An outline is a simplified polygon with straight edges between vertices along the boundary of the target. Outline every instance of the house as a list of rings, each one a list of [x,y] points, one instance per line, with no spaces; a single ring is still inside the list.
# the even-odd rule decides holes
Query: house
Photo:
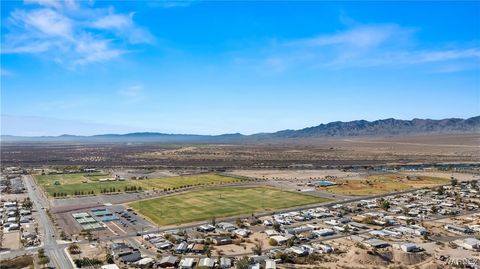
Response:
[[[378,248],[384,248],[389,246],[391,245],[387,242],[379,239],[371,238],[372,239],[368,239],[364,241],[363,240],[363,244],[369,247]]]
[[[250,231],[245,229],[236,229],[238,230],[234,230],[233,233],[238,236],[241,237],[248,237],[250,235]]]
[[[263,223],[264,226],[272,226],[273,224],[273,222],[269,220],[264,220]]]
[[[161,250],[168,249],[172,246],[172,243],[168,241],[165,240],[161,240],[163,241],[154,244],[154,245],[156,248]]]
[[[232,244],[232,239],[229,237],[216,237],[213,239],[213,243],[218,246],[219,245],[223,245]]]
[[[180,262],[179,264],[179,268],[182,269],[192,269],[195,263],[195,259],[193,258],[183,258]]]
[[[448,224],[447,223],[444,227],[445,229],[454,233],[461,234],[465,234],[470,233],[470,229],[467,227],[460,226]]]
[[[232,260],[230,258],[222,257],[221,256],[220,261],[219,267],[222,269],[227,269],[232,267]]]
[[[415,244],[411,243],[405,243],[400,245],[400,249],[405,252],[413,252],[417,250],[417,246]]]
[[[139,261],[141,258],[141,253],[137,250],[139,249],[134,249],[132,248],[130,252],[123,253],[122,255],[118,256],[118,260],[123,263],[125,264],[132,263]]]
[[[205,224],[207,225],[202,225],[198,227],[197,226],[197,231],[206,233],[207,232],[211,232],[215,230],[215,227],[209,224]]]
[[[205,268],[213,268],[215,264],[215,261],[213,259],[206,257],[208,258],[201,258],[198,264],[198,267]]]
[[[260,264],[264,262],[268,259],[269,259],[269,257],[264,255],[254,255],[256,256],[251,256],[251,260],[252,259],[254,263],[258,263]]]
[[[278,245],[282,245],[286,244],[286,243],[288,240],[289,239],[285,237],[280,235],[275,235],[277,236],[271,236],[270,238],[276,241]]]
[[[19,223],[29,223],[31,221],[31,217],[29,216],[21,216],[19,221],[21,222]]]
[[[313,245],[317,250],[318,248],[318,252],[323,253],[329,253],[333,252],[334,248],[326,244],[320,244],[316,243],[318,244],[313,244]]]
[[[290,234],[295,235],[306,232],[314,230],[313,229],[313,228],[309,226],[305,225],[302,226],[293,228],[290,228],[286,229],[286,232]]]
[[[108,264],[107,265],[103,265],[102,264],[101,269],[119,269],[119,267],[115,264]]]
[[[285,250],[287,251],[295,254],[299,256],[303,256],[308,254],[308,252],[303,248],[295,246],[293,246]]]
[[[135,265],[139,265],[137,266],[144,268],[154,263],[154,259],[150,257],[146,257],[141,259],[136,262],[135,261]]]
[[[30,215],[31,214],[31,210],[27,209],[21,209],[20,211],[20,215],[25,216],[26,215]]]
[[[460,246],[464,248],[464,249],[471,250],[475,250],[479,251],[480,249],[480,240],[479,240],[475,238],[466,238],[458,244]]]
[[[314,234],[317,236],[321,236],[323,237],[333,235],[335,234],[335,231],[332,229],[320,229],[322,230],[317,230],[313,231],[313,235]]]
[[[176,253],[181,254],[179,253],[184,253],[186,252],[188,248],[188,244],[186,242],[182,242],[176,246],[175,251]]]
[[[178,261],[177,257],[173,256],[165,256],[157,263],[157,267],[165,268],[170,267],[175,267]]]
[[[276,269],[276,262],[273,260],[266,260],[265,263],[265,269]]]
[[[301,248],[302,248],[309,254],[311,254],[315,252],[315,248],[310,245],[306,244],[304,245],[302,245]]]
[[[14,223],[15,224],[10,224],[9,228],[8,226],[8,231],[19,230],[20,226],[19,225]]]
[[[279,233],[277,231],[273,230],[269,229],[271,230],[265,230],[265,234],[269,237],[279,235]]]
[[[238,228],[233,224],[226,222],[221,222],[217,224],[217,227],[226,231],[231,232]]]
[[[122,263],[126,264],[136,262],[140,260],[141,258],[141,254],[139,250],[132,247],[124,243],[113,243],[110,247],[113,256],[117,259]]]

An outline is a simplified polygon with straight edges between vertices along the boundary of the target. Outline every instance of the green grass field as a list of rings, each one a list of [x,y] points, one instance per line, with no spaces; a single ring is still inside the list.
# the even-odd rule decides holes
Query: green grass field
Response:
[[[231,183],[243,181],[239,179],[213,174],[206,174],[187,176],[168,177],[164,178],[137,180],[113,181],[102,182],[98,181],[99,179],[112,177],[107,174],[87,174],[80,173],[76,174],[46,175],[35,176],[37,181],[49,196],[54,196],[53,193],[65,193],[68,195],[74,195],[74,192],[87,194],[92,191],[96,194],[100,194],[104,189],[109,190],[114,188],[116,192],[123,192],[126,187],[130,188],[134,186],[143,190],[160,190],[185,187],[187,186],[206,185]],[[55,185],[57,180],[61,184]]]
[[[234,187],[230,188],[221,188],[195,191],[164,197],[130,203],[129,206],[159,225],[167,225],[185,223],[210,219],[214,217],[222,217],[253,213],[291,207],[324,202],[329,201],[329,199],[317,197],[295,192],[282,191],[274,188],[264,187]]]
[[[322,189],[332,193],[355,196],[373,195],[418,188],[431,187],[447,184],[451,181],[446,178],[433,177],[427,176],[419,176],[414,179],[407,179],[405,175],[395,174],[386,174],[384,175],[373,175],[364,180],[337,180],[338,185],[326,187]]]

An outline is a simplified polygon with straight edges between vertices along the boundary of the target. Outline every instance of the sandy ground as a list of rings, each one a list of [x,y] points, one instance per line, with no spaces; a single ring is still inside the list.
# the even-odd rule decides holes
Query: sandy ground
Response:
[[[15,250],[20,248],[19,231],[16,231],[12,232],[8,232],[4,233],[3,240],[3,247],[8,248],[12,250]]]
[[[232,244],[221,246],[215,246],[213,251],[215,254],[219,251],[220,251],[225,255],[241,254],[247,252],[251,252],[253,247],[254,247],[257,240],[261,242],[262,242],[264,250],[272,248],[271,247],[268,243],[268,238],[266,234],[262,233],[255,233],[250,236],[250,237],[245,239],[246,242],[243,243],[239,245]],[[244,249],[244,246],[246,246],[246,249]]]
[[[339,178],[350,177],[354,177],[359,175],[359,173],[353,172],[345,172],[338,170],[334,169],[322,170],[280,170],[233,170],[230,174],[249,177],[255,178],[276,179],[285,179],[292,180],[296,179],[300,180],[323,179],[327,176],[333,176]]]
[[[134,176],[138,177],[143,176],[145,176],[149,178],[161,178],[168,177],[177,176],[179,175],[168,170],[156,170],[152,171],[152,170],[130,169],[126,170],[122,169],[113,169],[110,171],[108,171],[112,174],[121,176],[127,179],[129,179]]]
[[[26,197],[27,199],[28,195],[27,193],[17,194],[8,194],[2,193],[0,196],[1,196],[1,200],[6,201],[13,201],[17,200],[18,201],[23,201]]]
[[[414,172],[402,172],[402,174],[408,175],[427,176],[445,178],[451,178],[451,176],[453,176],[457,179],[461,181],[465,180],[480,179],[480,175],[476,175],[467,173],[463,173],[453,172],[455,173],[449,172],[426,172],[416,171]]]
[[[104,260],[106,255],[106,246],[104,245],[100,245],[96,243],[92,244],[80,244],[79,246],[81,250],[80,254],[71,255],[72,259],[76,259],[84,257],[93,258],[98,258],[96,259]]]

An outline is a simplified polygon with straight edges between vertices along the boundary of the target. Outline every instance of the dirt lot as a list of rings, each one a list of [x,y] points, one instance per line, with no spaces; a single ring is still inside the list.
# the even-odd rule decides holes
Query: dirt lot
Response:
[[[360,174],[356,172],[344,172],[336,169],[314,170],[274,170],[268,169],[266,170],[233,170],[230,174],[249,177],[253,178],[276,179],[285,179],[292,180],[296,179],[301,180],[308,180],[323,179],[328,176],[331,176],[339,178],[350,177],[355,177]]]
[[[222,255],[229,255],[242,254],[247,252],[248,253],[252,252],[252,249],[257,241],[262,243],[263,245],[263,249],[267,250],[271,248],[271,247],[268,243],[268,238],[266,234],[260,233],[255,233],[247,239],[243,243],[237,244],[232,244],[221,246],[216,246],[215,245],[214,250],[217,254],[219,252],[224,254]]]
[[[3,241],[4,239],[3,246],[6,248],[8,248],[12,250],[15,250],[20,248],[19,231],[13,231],[15,232],[10,232],[4,233]]]

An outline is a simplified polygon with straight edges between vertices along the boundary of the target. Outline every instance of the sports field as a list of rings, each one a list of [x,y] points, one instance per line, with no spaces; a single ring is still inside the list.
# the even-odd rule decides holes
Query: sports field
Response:
[[[243,181],[241,179],[213,174],[206,174],[186,176],[180,176],[160,178],[151,179],[135,180],[128,179],[123,181],[110,181],[102,182],[98,179],[107,178],[112,178],[112,176],[107,174],[96,174],[76,173],[74,174],[46,175],[39,175],[35,178],[49,196],[54,196],[58,197],[57,193],[64,193],[68,196],[78,194],[88,194],[92,192],[95,194],[115,192],[123,192],[135,186],[137,189],[146,190],[160,190],[178,188],[193,186],[219,184],[231,183]]]
[[[373,175],[369,176],[365,179],[351,180],[338,180],[337,185],[326,187],[320,189],[337,194],[357,196],[382,194],[385,193],[425,187],[432,187],[447,184],[451,181],[446,178],[427,176],[412,176],[408,178],[406,175],[398,174],[386,174],[384,175]]]
[[[159,225],[167,225],[185,223],[204,220],[221,217],[232,216],[292,207],[329,201],[329,199],[311,196],[305,194],[279,190],[274,188],[266,187],[234,187],[230,188],[222,188],[194,191],[186,193],[130,203],[129,206]]]

